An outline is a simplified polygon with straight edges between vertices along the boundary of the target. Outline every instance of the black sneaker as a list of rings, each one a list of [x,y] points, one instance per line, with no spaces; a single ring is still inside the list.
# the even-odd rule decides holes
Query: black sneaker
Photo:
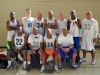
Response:
[[[26,70],[26,71],[30,71],[31,70],[31,66],[32,65],[28,64]]]
[[[23,61],[19,59],[14,61],[18,62],[18,64],[22,64],[23,62]]]
[[[62,65],[58,65],[58,69],[61,69],[62,67]]]
[[[26,69],[23,65],[23,70],[27,70]]]
[[[42,65],[41,63],[39,66],[39,71],[41,69]]]
[[[13,67],[18,63],[15,61],[13,61],[11,64],[12,68]]]

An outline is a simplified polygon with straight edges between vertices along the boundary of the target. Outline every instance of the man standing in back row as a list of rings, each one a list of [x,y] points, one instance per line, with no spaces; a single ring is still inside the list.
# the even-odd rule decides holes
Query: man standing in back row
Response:
[[[35,20],[32,16],[31,18],[31,10],[30,9],[26,9],[26,16],[21,19],[21,24],[20,25],[22,26],[23,32],[27,37],[28,38],[33,32],[33,31]],[[27,45],[27,51],[29,48],[27,43]]]
[[[35,22],[36,24],[35,25],[38,29],[38,34],[41,34],[43,38],[45,33],[44,28],[44,18],[42,18],[42,12],[40,10],[37,14],[37,18],[35,18]]]
[[[44,20],[44,28],[47,29],[45,28],[50,28],[51,30],[51,34],[55,36],[56,36],[55,28],[56,30],[58,28],[57,21],[53,16],[53,11],[49,10],[48,13],[48,18]],[[46,32],[45,31],[45,33],[46,33]]]
[[[23,29],[23,33],[27,35],[27,36],[31,35],[33,31],[34,23],[35,21],[33,17],[31,17],[31,10],[30,9],[26,9],[26,16],[21,19],[21,25]]]
[[[17,28],[18,29],[19,24],[18,20],[15,19],[15,12],[10,12],[10,18],[6,23],[6,27],[8,32],[7,37],[7,51],[11,50],[12,48],[12,44],[11,43],[13,35],[17,34],[16,33]],[[22,63],[22,61],[20,61],[20,58],[19,60],[18,55],[16,55],[16,60],[18,63]]]
[[[64,19],[64,13],[62,11],[59,15],[60,19],[58,21],[57,19],[58,27],[58,35],[57,33],[58,37],[61,33],[62,35],[62,29],[66,27],[67,29],[67,21],[68,20]]]
[[[84,61],[82,62],[86,61],[86,55],[87,51],[90,51],[92,56],[92,59],[91,64],[94,65],[96,63],[95,58],[95,51],[94,46],[97,38],[98,32],[98,22],[93,18],[92,17],[92,12],[88,11],[86,14],[86,19],[83,20],[81,24],[82,26],[82,28],[80,32],[80,38],[82,42],[81,48],[83,51],[83,59],[80,61]]]
[[[76,13],[73,9],[70,13],[71,17],[67,22],[67,29],[69,30],[69,34],[73,36],[74,44],[74,46],[77,51],[77,56],[80,56],[80,40],[79,33],[79,29],[81,29],[81,20],[80,19],[76,17]]]

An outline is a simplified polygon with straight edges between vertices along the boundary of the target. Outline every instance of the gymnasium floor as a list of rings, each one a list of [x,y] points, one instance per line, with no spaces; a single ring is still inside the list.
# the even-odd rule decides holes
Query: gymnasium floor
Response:
[[[55,72],[55,73],[51,75],[99,75],[100,71],[100,48],[96,48],[96,64],[95,65],[91,65],[91,54],[89,53],[87,53],[87,61],[82,63],[80,67],[77,71],[71,68],[64,68],[58,73]],[[22,65],[17,65],[19,66],[13,67],[15,68],[9,71],[4,70],[6,69],[0,69],[0,75],[49,75],[51,74],[40,73],[38,69],[32,69],[31,71],[27,72],[23,70],[22,69]],[[48,60],[52,59],[51,55]],[[81,58],[82,56],[82,50],[81,52]]]

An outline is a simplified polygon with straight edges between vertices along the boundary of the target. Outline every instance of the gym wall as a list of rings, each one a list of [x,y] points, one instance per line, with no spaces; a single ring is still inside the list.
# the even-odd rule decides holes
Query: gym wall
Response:
[[[32,16],[35,17],[37,16],[37,12],[40,11],[44,12],[43,13],[43,17],[46,18],[47,18],[47,14],[48,10],[52,10],[54,13],[54,17],[58,19],[59,19],[59,14],[60,12],[64,12],[65,13],[65,17],[66,19],[70,18],[70,14],[69,14],[71,10],[75,10],[77,13],[77,17],[78,17],[82,20],[87,17],[85,16],[86,12],[90,10],[91,12],[92,10],[93,16],[99,23],[100,21],[100,8],[99,10],[100,4],[100,0],[0,0],[0,46],[6,46],[7,42],[7,38],[5,37],[7,37],[6,22],[9,18],[9,13],[10,11],[14,11],[16,13],[16,17],[20,22],[21,17],[25,16],[25,11],[28,7],[29,8],[32,10]]]

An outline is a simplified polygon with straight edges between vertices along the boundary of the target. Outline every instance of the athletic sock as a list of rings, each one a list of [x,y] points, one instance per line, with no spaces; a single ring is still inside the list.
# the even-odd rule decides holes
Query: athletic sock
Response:
[[[29,64],[30,64],[30,61],[26,62]]]
[[[23,64],[24,68],[26,68],[26,61],[24,61]]]
[[[42,64],[42,61],[40,61],[40,64]]]
[[[11,66],[11,60],[9,60],[8,63],[9,66]]]

